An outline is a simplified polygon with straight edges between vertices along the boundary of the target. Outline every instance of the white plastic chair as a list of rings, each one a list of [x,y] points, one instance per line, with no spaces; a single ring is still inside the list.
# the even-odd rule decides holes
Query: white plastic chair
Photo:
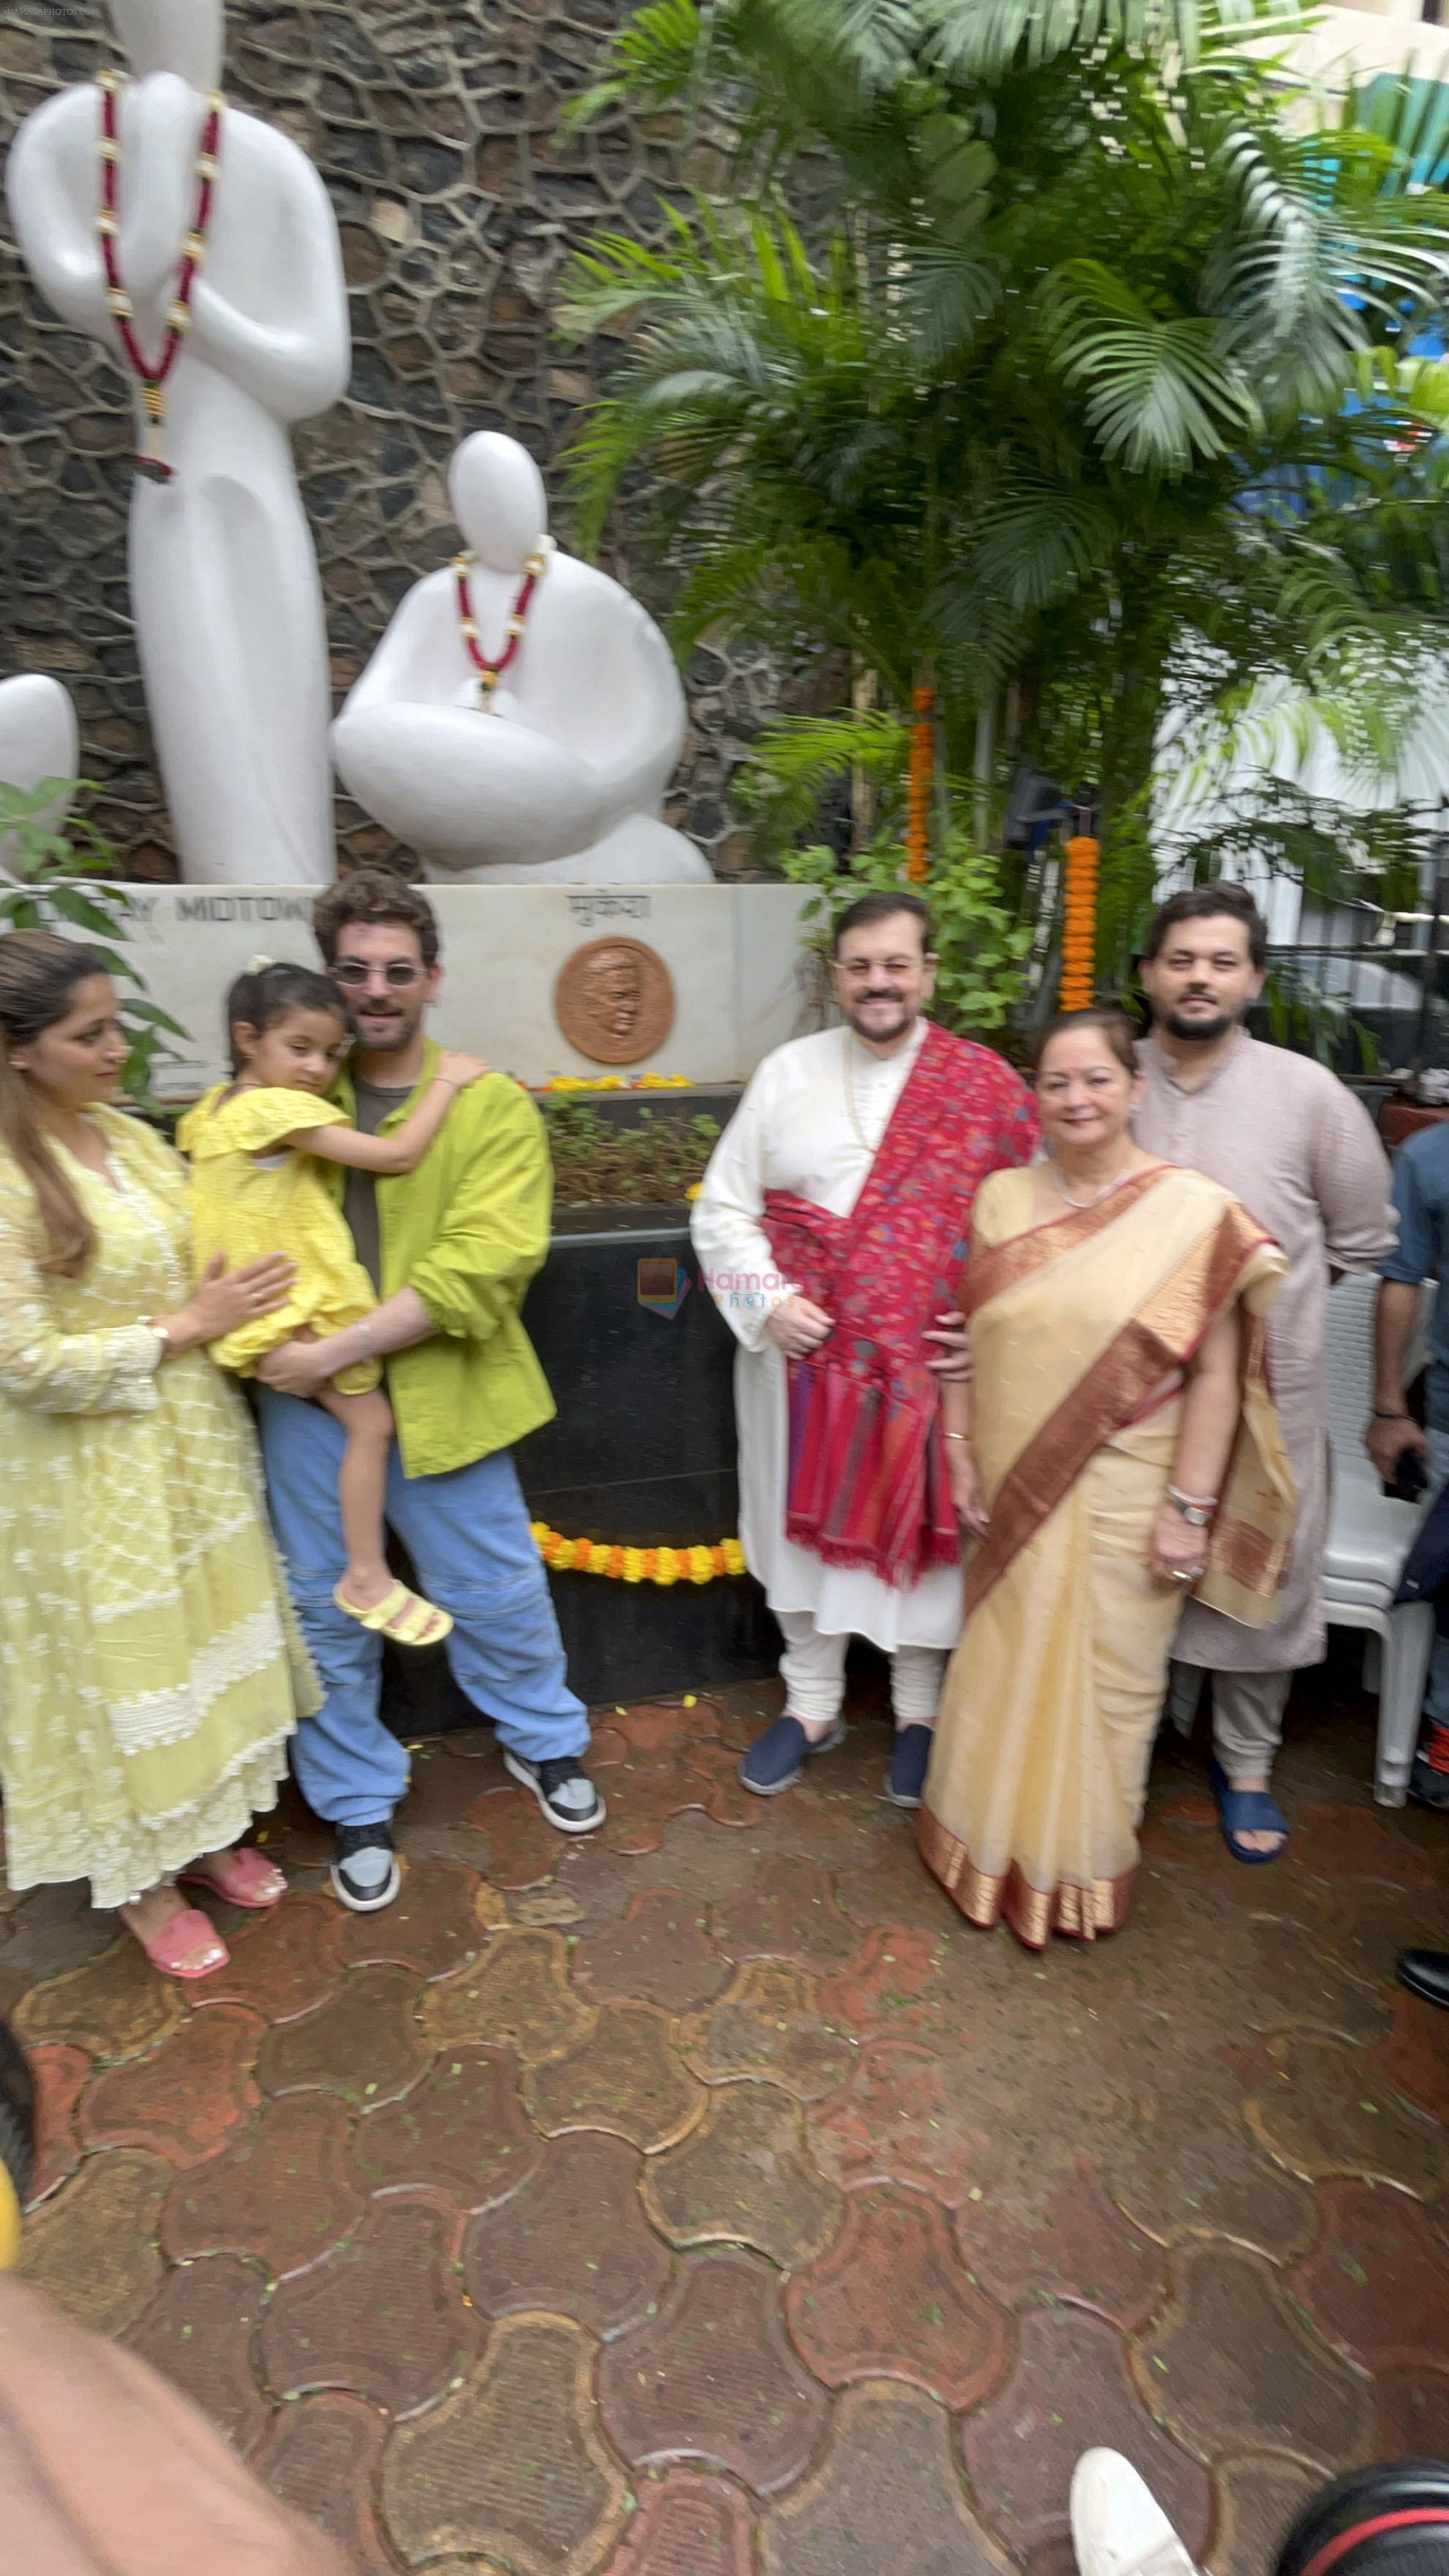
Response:
[[[1331,1512],[1321,1597],[1327,1623],[1369,1631],[1364,1680],[1371,1689],[1377,1662],[1379,1713],[1374,1792],[1378,1804],[1404,1805],[1435,1634],[1435,1612],[1429,1603],[1393,1607],[1401,1570],[1426,1508],[1387,1496],[1363,1445],[1374,1389],[1374,1324],[1378,1287],[1375,1277],[1342,1280],[1329,1294],[1325,1353],[1332,1460]],[[1434,1287],[1425,1285],[1416,1340],[1406,1363],[1406,1383],[1423,1364]]]

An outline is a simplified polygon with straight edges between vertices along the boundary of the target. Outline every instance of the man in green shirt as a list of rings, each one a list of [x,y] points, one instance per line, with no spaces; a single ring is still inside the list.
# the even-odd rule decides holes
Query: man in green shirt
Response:
[[[460,1688],[495,1723],[505,1762],[561,1832],[584,1834],[603,1822],[604,1806],[579,1764],[589,1736],[586,1711],[568,1686],[562,1644],[511,1455],[512,1445],[556,1410],[517,1310],[548,1246],[552,1178],[541,1118],[525,1092],[504,1075],[488,1075],[460,1095],[415,1171],[393,1179],[349,1174],[344,1205],[355,1243],[381,1301],[370,1317],[324,1339],[283,1345],[260,1366],[261,1429],[270,1508],[300,1619],[327,1695],[320,1712],[301,1723],[292,1752],[297,1781],[314,1812],[336,1826],[335,1890],[352,1911],[376,1911],[399,1891],[390,1820],[409,1780],[406,1753],[379,1717],[380,1640],[333,1603],[344,1561],[336,1486],[342,1431],[310,1398],[325,1380],[370,1355],[383,1356],[397,1430],[387,1492],[387,1519],[407,1548],[428,1597],[453,1615],[447,1653]],[[389,1133],[429,1083],[438,1049],[423,1034],[423,1013],[440,985],[437,921],[423,896],[390,871],[354,873],[318,901],[313,926],[326,966],[346,998],[356,1044],[337,1096],[363,1130]]]

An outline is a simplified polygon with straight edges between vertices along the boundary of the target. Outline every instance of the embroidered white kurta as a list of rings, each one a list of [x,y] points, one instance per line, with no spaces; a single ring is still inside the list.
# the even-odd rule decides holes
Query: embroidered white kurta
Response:
[[[935,1568],[914,1586],[898,1590],[867,1571],[831,1566],[785,1537],[788,1426],[786,1362],[764,1326],[793,1283],[777,1274],[762,1215],[767,1191],[789,1192],[843,1218],[851,1215],[927,1031],[920,1020],[898,1056],[880,1058],[840,1027],[787,1043],[760,1064],[712,1157],[692,1217],[692,1239],[711,1294],[738,1339],[735,1380],[741,1502],[740,1533],[746,1561],[776,1611],[807,1612],[821,1633],[862,1635],[890,1653],[902,1645],[954,1648],[962,1627],[960,1570]]]
[[[1138,1048],[1147,1087],[1134,1123],[1139,1144],[1163,1159],[1198,1170],[1228,1188],[1278,1242],[1290,1261],[1289,1275],[1268,1322],[1270,1372],[1288,1457],[1300,1490],[1300,1514],[1279,1617],[1271,1626],[1252,1630],[1197,1602],[1188,1602],[1173,1650],[1176,1659],[1201,1668],[1251,1672],[1289,1671],[1322,1660],[1326,1635],[1318,1598],[1329,1508],[1327,1396],[1324,1345],[1330,1272],[1374,1273],[1396,1237],[1387,1160],[1362,1104],[1327,1068],[1242,1033],[1198,1090],[1183,1090],[1173,1076],[1172,1060],[1153,1038]]]

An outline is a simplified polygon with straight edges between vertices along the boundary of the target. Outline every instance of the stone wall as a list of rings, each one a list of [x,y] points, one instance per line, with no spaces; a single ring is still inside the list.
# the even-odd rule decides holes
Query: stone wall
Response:
[[[571,249],[600,227],[657,239],[665,196],[708,174],[689,167],[665,120],[613,118],[582,136],[563,131],[564,106],[592,77],[609,30],[633,12],[626,0],[233,0],[228,12],[227,95],[292,133],[322,171],[338,218],[351,296],[353,371],[347,398],[296,435],[299,472],[318,546],[338,699],[352,684],[408,583],[456,549],[445,493],[445,464],[458,439],[479,427],[508,430],[533,451],[549,474],[557,527],[567,542],[568,509],[556,465],[609,353],[561,351],[549,318],[559,272]],[[176,874],[130,630],[125,561],[132,425],[126,381],[108,357],[47,314],[25,279],[7,223],[0,238],[0,565],[3,668],[53,671],[71,689],[80,715],[84,769],[101,789],[91,811],[138,878]],[[699,651],[688,675],[692,721],[669,818],[696,837],[725,875],[743,865],[743,842],[729,824],[726,783],[772,694],[760,662]],[[52,91],[115,59],[99,0],[14,0],[0,27],[0,154],[19,120]],[[342,863],[392,854],[392,842],[339,796]],[[609,568],[630,579],[627,520],[614,530]]]

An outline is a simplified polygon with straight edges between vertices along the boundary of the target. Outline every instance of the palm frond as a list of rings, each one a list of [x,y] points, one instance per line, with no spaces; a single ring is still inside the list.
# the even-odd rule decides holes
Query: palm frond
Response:
[[[711,48],[723,31],[713,24],[715,12],[697,7],[696,0],[649,0],[614,37],[605,56],[602,77],[571,105],[568,121],[577,126],[587,126],[621,103],[655,109],[675,104],[701,80],[709,64]]]
[[[1441,304],[1449,281],[1449,223],[1439,202],[1399,194],[1400,156],[1387,139],[1345,120],[1301,135],[1238,127],[1223,136],[1216,158],[1228,188],[1231,215],[1208,266],[1207,286],[1239,345],[1266,355],[1268,397],[1290,411],[1332,407],[1361,351],[1388,328],[1398,333]]]
[[[961,363],[983,325],[997,312],[1007,283],[1008,262],[994,247],[988,231],[969,249],[940,240],[911,241],[895,262],[891,284],[895,318],[914,366],[927,377],[937,377]]]
[[[1114,517],[1103,496],[1062,490],[1024,477],[1014,490],[985,505],[974,521],[975,543],[968,562],[972,576],[1018,611],[1044,611],[1110,559],[1116,530]]]
[[[1389,185],[1396,191],[1417,185],[1442,187],[1449,172],[1449,83],[1426,68],[1420,73],[1412,63],[1403,70],[1350,80],[1345,89],[1342,112],[1344,125],[1381,139],[1397,168]]]
[[[868,91],[884,91],[915,75],[919,47],[931,13],[921,0],[832,0],[773,0],[773,13],[781,30],[799,46],[818,52],[823,43],[839,57]]]
[[[1127,281],[1095,259],[1066,261],[1048,283],[1039,318],[1044,342],[1067,383],[1082,395],[1088,422],[1108,457],[1119,457],[1132,470],[1179,476],[1197,459],[1215,457],[1260,425],[1259,405],[1218,323],[1209,317],[1157,315]]]
[[[1303,30],[1310,14],[1271,0],[974,0],[966,7],[953,0],[936,0],[928,46],[932,58],[956,79],[994,81],[1015,64],[1036,68],[1068,55],[1083,55],[1114,46],[1144,55],[1171,52],[1187,65],[1196,64],[1206,52],[1240,48],[1249,38],[1281,38]]]
[[[757,855],[775,858],[801,834],[817,827],[822,803],[828,792],[853,773],[880,789],[899,788],[906,773],[909,731],[901,717],[879,710],[853,710],[835,715],[787,717],[766,728],[752,743],[748,762],[733,784],[735,800],[750,820]]]

